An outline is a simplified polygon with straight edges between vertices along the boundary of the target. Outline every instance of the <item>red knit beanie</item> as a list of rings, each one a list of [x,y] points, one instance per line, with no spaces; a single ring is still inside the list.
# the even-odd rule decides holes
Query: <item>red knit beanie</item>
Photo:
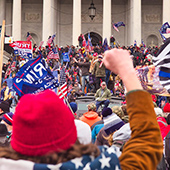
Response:
[[[170,112],[170,103],[166,103],[163,109],[164,112]]]
[[[13,119],[13,131],[11,143],[13,149],[19,153],[24,155],[31,156],[41,156],[53,151],[58,152],[62,150],[67,150],[72,145],[76,142],[77,138],[76,126],[75,126],[73,114],[71,113],[69,109],[64,103],[53,91],[49,90],[44,90],[46,91],[36,94],[28,94],[23,96],[20,100],[16,108],[15,113]]]

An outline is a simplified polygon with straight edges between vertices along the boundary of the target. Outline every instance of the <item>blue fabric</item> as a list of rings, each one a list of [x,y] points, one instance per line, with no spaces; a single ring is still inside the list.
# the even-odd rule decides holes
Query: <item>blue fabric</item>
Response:
[[[116,157],[117,152],[116,148],[112,147],[110,148],[102,146],[103,147],[99,147],[101,154],[96,158],[94,158],[93,156],[85,155],[81,156],[83,157],[73,159],[67,162],[61,163],[56,165],[40,164],[34,164],[34,166],[33,170],[55,170],[53,169],[60,170],[80,170],[84,169],[93,170],[97,169],[98,170],[121,170],[119,161],[117,155]]]
[[[53,89],[57,87],[58,87],[58,79],[53,76],[51,71],[45,61],[41,56],[38,56],[37,58],[30,60],[25,64],[24,64],[16,75],[17,76],[13,78],[13,89],[17,92],[19,96],[21,96],[28,93],[36,93],[44,90],[49,88]]]
[[[104,124],[98,124],[93,128],[92,133],[92,143],[96,143],[95,142],[97,135],[101,129],[102,128],[104,127]]]
[[[159,74],[160,77],[166,77],[170,78],[170,73],[165,73],[167,72],[160,71]]]
[[[100,105],[104,104],[104,108],[108,107],[108,106],[110,102],[108,99],[107,100],[101,101],[96,101],[96,111],[97,111]]]
[[[69,56],[67,52],[65,53],[63,53],[63,62],[70,62]]]

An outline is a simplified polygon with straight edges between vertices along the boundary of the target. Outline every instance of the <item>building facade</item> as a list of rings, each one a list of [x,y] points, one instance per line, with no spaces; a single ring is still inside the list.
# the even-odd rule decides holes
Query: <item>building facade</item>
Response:
[[[92,1],[90,0],[0,0],[0,24],[4,18],[6,22],[6,34],[13,36],[13,40],[26,40],[26,33],[30,32],[38,46],[40,40],[46,42],[49,36],[56,33],[55,43],[61,46],[72,45],[78,45],[78,36],[82,33],[85,35],[90,32],[93,43],[101,43],[106,37],[109,41],[111,34],[115,37],[117,43],[121,45],[129,45],[134,44],[135,39],[139,45],[142,39],[147,46],[152,45],[162,45],[162,40],[159,33],[159,29],[164,22],[170,22],[170,0],[99,0],[92,0],[96,8],[96,15],[92,21],[89,16],[88,9]],[[112,28],[112,23],[118,22],[123,21],[126,26],[119,28],[119,33]]]

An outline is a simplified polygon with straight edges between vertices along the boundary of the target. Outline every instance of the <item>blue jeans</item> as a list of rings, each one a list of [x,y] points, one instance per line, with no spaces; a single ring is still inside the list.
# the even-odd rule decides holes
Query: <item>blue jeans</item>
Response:
[[[96,111],[97,111],[100,105],[104,104],[104,108],[107,108],[110,102],[107,98],[106,100],[102,101],[96,101]]]
[[[85,84],[85,80],[87,80],[89,83],[89,75],[85,76],[82,76],[82,92],[84,93]],[[88,91],[88,85],[87,87],[87,93]]]
[[[108,87],[108,84],[111,72],[111,71],[107,69],[105,70],[106,74],[106,84]]]

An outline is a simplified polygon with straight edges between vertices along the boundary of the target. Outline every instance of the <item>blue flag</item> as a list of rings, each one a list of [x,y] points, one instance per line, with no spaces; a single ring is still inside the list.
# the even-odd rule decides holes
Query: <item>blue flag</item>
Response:
[[[66,62],[70,62],[70,60],[68,52],[64,52],[66,53],[63,53],[63,61]]]
[[[114,26],[118,28],[118,27],[123,26],[124,26],[126,25],[122,22],[117,22],[119,23],[115,23]]]
[[[37,58],[30,60],[25,64],[24,64],[16,75],[17,76],[13,78],[13,86],[14,90],[18,93],[19,96],[21,96],[28,93],[36,93],[50,88],[53,89],[57,87],[58,87],[58,79],[54,77],[51,71],[45,61],[41,56],[38,56]]]
[[[166,29],[169,28],[170,28],[170,26],[168,22],[167,22],[165,23],[164,23],[160,29],[160,33],[162,34],[166,33]]]

